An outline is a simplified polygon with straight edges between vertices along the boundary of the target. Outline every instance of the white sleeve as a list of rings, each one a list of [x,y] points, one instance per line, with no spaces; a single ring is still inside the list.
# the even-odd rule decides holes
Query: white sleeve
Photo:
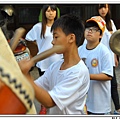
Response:
[[[117,30],[115,25],[112,19],[111,21],[112,25],[113,33]]]
[[[38,39],[38,35],[40,38],[41,29],[41,25],[42,24],[38,23],[34,25],[31,29],[26,35],[25,39],[29,41],[34,41]]]
[[[44,74],[40,77],[35,80],[34,83],[38,86],[43,88],[48,91],[49,89],[49,80],[51,72],[48,67],[48,71],[47,69]]]

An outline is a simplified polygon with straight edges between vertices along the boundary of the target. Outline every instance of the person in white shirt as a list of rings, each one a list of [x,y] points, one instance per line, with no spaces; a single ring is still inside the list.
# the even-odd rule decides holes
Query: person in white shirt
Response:
[[[60,17],[58,10],[59,10],[56,5],[43,5],[43,7],[41,11],[41,16],[40,20],[41,19],[39,23],[35,24],[32,28],[26,35],[25,39],[28,41],[37,41],[33,43],[37,43],[38,49],[38,53],[36,54],[39,54],[49,49],[53,46],[51,42],[52,42],[53,38],[53,33],[51,31],[51,27],[55,20]],[[40,76],[44,74],[44,73],[52,63],[61,59],[62,57],[62,55],[58,54],[53,54],[53,55],[41,61],[39,61],[36,63],[37,69],[38,67],[39,74]],[[47,111],[46,111],[45,107],[41,105],[41,109],[39,113],[42,114],[46,114]]]
[[[28,79],[34,88],[35,92],[35,95],[38,101],[43,104],[46,108],[49,108],[48,112],[50,112],[47,114],[70,114],[74,115],[79,114],[85,114],[84,112],[84,108],[86,101],[86,95],[88,91],[90,83],[90,79],[89,72],[86,66],[83,61],[79,56],[78,51],[78,47],[82,38],[84,30],[84,25],[80,18],[71,14],[67,14],[62,16],[54,22],[51,29],[53,32],[53,38],[52,45],[53,43],[53,48],[58,45],[62,46],[63,48],[60,52],[56,52],[59,54],[63,54],[63,59],[53,63],[45,72],[45,73],[34,82],[30,75],[28,73],[29,70],[33,64],[31,60],[27,61],[24,60],[19,62],[20,67],[23,73]]]
[[[84,34],[86,41],[87,42],[80,46],[79,46],[78,50],[79,54],[84,61],[89,70],[90,78],[90,87],[88,91],[86,104],[88,113],[89,114],[99,115],[110,114],[111,110],[111,84],[110,82],[112,78],[113,74],[113,69],[110,52],[106,46],[100,42],[100,38],[101,39],[105,29],[105,21],[99,16],[94,16],[86,21]]]
[[[111,16],[110,5],[108,4],[98,4],[97,7],[97,15],[100,15],[106,22],[106,28],[104,33],[101,39],[101,42],[108,48],[110,52],[112,57],[113,71],[113,76],[111,82],[111,95],[113,102],[115,106],[114,114],[120,114],[120,109],[119,96],[117,88],[117,81],[115,71],[115,67],[118,67],[118,63],[119,59],[116,58],[120,58],[114,53],[113,52],[110,47],[109,43],[111,35],[117,30],[115,25],[112,19],[111,20]]]
[[[38,53],[36,54],[39,54],[45,51],[46,50],[50,49],[53,46],[51,42],[52,42],[53,38],[53,33],[49,30],[51,30],[51,27],[55,20],[60,17],[58,14],[57,10],[58,10],[56,5],[44,5],[42,9],[42,21],[34,25],[31,30],[27,33],[25,39],[28,41],[36,41],[38,48]],[[42,75],[44,72],[53,62],[58,60],[61,59],[61,55],[55,54],[43,60],[38,62],[36,65],[38,67],[40,75]]]

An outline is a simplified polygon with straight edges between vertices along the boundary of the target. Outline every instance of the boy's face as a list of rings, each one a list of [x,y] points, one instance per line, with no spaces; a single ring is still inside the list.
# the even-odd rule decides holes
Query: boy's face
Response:
[[[52,44],[55,45],[61,45],[65,48],[62,53],[63,53],[66,48],[67,48],[69,40],[68,38],[69,34],[68,36],[63,32],[61,28],[57,28],[53,30],[53,39]],[[60,54],[60,53],[59,52],[59,54]]]
[[[100,31],[98,27],[89,27],[85,29],[84,35],[86,40],[90,42],[94,42],[99,41],[99,39],[103,36],[100,35]]]

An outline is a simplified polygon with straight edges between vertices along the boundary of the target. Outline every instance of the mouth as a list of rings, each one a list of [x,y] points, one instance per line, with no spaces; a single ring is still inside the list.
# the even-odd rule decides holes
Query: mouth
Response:
[[[50,16],[48,17],[52,17],[54,16]]]
[[[86,36],[90,37],[93,35],[89,34]]]
[[[102,13],[102,15],[105,15],[105,13]]]

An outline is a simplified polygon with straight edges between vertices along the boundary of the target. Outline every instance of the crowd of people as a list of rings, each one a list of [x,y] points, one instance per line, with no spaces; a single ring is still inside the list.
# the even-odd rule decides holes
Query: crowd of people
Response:
[[[40,102],[41,106],[40,114],[48,114],[53,115],[58,114],[91,115],[106,115],[111,114],[111,101],[112,99],[115,107],[114,114],[120,114],[120,110],[119,97],[117,89],[117,82],[115,72],[115,67],[117,67],[119,62],[118,56],[110,50],[109,42],[111,35],[117,30],[115,25],[112,19],[111,20],[110,5],[108,4],[98,4],[97,9],[97,13],[87,20],[86,21],[82,21],[80,16],[78,16],[71,14],[59,15],[59,8],[55,5],[44,5],[41,11],[41,21],[33,26],[29,32],[26,35],[25,39],[28,41],[35,41],[38,47],[38,54],[43,52],[58,45],[62,46],[62,50],[45,59],[40,61],[35,64],[39,72],[39,76],[35,81],[30,73],[30,70],[34,65],[33,61],[29,60],[22,60],[18,63],[21,70],[23,74],[31,84],[34,89],[36,99]]]

